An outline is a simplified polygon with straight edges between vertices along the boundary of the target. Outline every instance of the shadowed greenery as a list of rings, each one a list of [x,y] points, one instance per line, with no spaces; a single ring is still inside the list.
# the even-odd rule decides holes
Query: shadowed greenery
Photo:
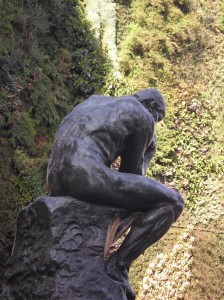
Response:
[[[26,1],[2,0],[0,4],[0,116],[1,133],[0,142],[1,147],[0,164],[0,200],[0,281],[4,270],[3,266],[10,254],[14,235],[16,215],[19,209],[30,202],[36,197],[46,192],[44,180],[46,167],[55,131],[62,118],[78,103],[93,93],[100,93],[109,72],[109,64],[105,56],[102,52],[99,43],[94,37],[88,22],[85,18],[83,1],[69,0],[65,1],[53,0],[46,1],[36,0]]]

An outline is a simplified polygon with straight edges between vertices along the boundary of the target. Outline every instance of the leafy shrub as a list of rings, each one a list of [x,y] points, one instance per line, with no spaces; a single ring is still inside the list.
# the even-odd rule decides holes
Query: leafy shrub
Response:
[[[199,64],[198,55],[205,50],[209,31],[202,24],[206,23],[207,18],[196,1],[158,1],[148,0],[140,1],[136,0],[131,3],[132,20],[128,27],[126,35],[120,43],[120,52],[121,68],[125,76],[126,85],[130,83],[138,89],[153,86],[158,87],[165,96],[168,110],[167,117],[164,125],[157,128],[158,146],[156,155],[152,162],[147,174],[157,178],[164,183],[182,191],[186,198],[188,206],[194,206],[198,196],[205,191],[204,184],[210,174],[220,172],[220,165],[210,153],[214,143],[212,124],[215,117],[213,106],[207,97],[206,92],[202,95],[201,86],[194,85],[194,80],[198,82],[201,74],[189,66]],[[194,78],[189,77],[193,74]]]
[[[201,27],[200,19],[201,17],[199,11],[195,9],[190,9],[192,5],[190,1],[152,1],[148,0],[140,1],[134,0],[131,7],[132,13],[132,21],[128,27],[126,37],[120,44],[121,49],[120,54],[121,68],[123,73],[127,76],[133,77],[141,82],[140,86],[159,85],[165,82],[173,81],[174,75],[173,64],[177,63],[177,58],[184,55],[197,45],[197,48],[203,47],[205,40],[204,33]]]
[[[17,148],[14,154],[14,168],[17,174],[17,178],[15,178],[14,183],[18,190],[20,195],[18,199],[18,202],[21,206],[28,203],[32,202],[37,196],[41,195],[44,191],[44,179],[43,162],[40,161],[40,159],[31,158],[24,152],[21,149]]]
[[[16,147],[21,147],[25,149],[29,152],[33,152],[34,150],[34,140],[36,133],[35,124],[36,126],[35,122],[27,112],[22,112],[19,116],[19,117],[15,119],[15,121],[12,120],[13,115],[11,118],[12,125],[12,129],[10,130],[11,136],[10,140],[13,146]]]

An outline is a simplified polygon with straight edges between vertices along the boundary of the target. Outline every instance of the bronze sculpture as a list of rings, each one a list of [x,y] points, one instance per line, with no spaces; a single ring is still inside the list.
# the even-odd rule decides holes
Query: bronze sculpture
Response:
[[[72,112],[65,117],[60,126],[56,135],[47,174],[49,191],[49,196],[70,196],[85,201],[97,204],[123,208],[132,214],[132,228],[120,248],[114,256],[117,266],[128,269],[132,261],[138,257],[144,250],[157,241],[164,235],[172,224],[180,215],[184,206],[183,200],[179,193],[150,178],[143,176],[156,148],[155,124],[165,118],[165,103],[163,97],[157,89],[144,89],[133,95],[115,98],[98,95],[94,95],[74,108]],[[111,165],[119,155],[121,159],[121,163],[118,171],[112,169]]]
[[[162,95],[155,89],[147,89],[138,92],[134,95],[116,98],[94,95],[74,108],[72,112],[64,118],[57,132],[48,169],[49,196],[41,196],[18,213],[16,236],[11,258],[7,262],[5,275],[6,283],[0,298],[2,300],[20,299],[95,300],[135,300],[135,295],[130,286],[128,276],[130,264],[148,247],[160,239],[183,211],[183,199],[177,192],[150,178],[143,177],[156,148],[155,124],[165,117],[165,105]],[[130,230],[118,250],[107,256],[108,247],[130,226]],[[111,165],[118,156],[122,159],[118,170],[111,169]]]

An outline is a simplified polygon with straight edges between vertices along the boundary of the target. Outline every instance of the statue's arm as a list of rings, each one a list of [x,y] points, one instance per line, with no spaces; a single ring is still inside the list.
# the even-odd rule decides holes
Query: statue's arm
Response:
[[[125,151],[121,154],[121,164],[119,170],[121,172],[126,173],[130,173],[140,175],[144,175],[144,171],[145,165],[149,162],[150,158],[153,154],[152,153],[152,148],[147,148],[147,154],[145,151],[147,141],[143,134],[136,132],[135,136],[132,139],[128,144]]]
[[[144,175],[147,166],[155,151],[155,146],[154,129],[155,123],[153,117],[149,114],[143,109],[134,103],[135,105],[132,111],[130,109],[130,123],[128,128],[129,132],[129,138],[126,143],[125,149],[121,155],[121,164],[119,170],[120,172],[129,173],[140,175]],[[123,126],[127,126],[125,121]]]
[[[142,151],[136,147],[130,146],[130,148],[125,151],[121,156],[121,162],[119,170],[120,172],[127,173],[135,174],[140,175],[144,175],[142,174],[143,168],[143,160]]]
[[[142,170],[143,175],[145,175],[146,171],[147,168],[149,163],[154,155],[156,151],[156,137],[155,134],[151,143],[148,147],[145,152],[143,161]]]

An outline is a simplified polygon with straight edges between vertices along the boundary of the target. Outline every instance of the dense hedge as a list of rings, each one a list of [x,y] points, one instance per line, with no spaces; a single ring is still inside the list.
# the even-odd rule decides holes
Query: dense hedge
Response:
[[[157,87],[165,96],[167,104],[167,117],[163,126],[158,126],[157,132],[158,138],[158,147],[156,156],[148,172],[149,176],[155,177],[174,188],[181,189],[186,198],[187,207],[194,207],[198,198],[205,190],[205,181],[210,177],[221,173],[223,169],[221,149],[217,152],[217,156],[213,156],[213,148],[216,142],[217,136],[214,131],[213,122],[217,115],[217,101],[221,107],[221,100],[211,94],[215,86],[209,87],[212,76],[216,76],[214,63],[207,63],[213,55],[220,55],[215,48],[214,32],[221,32],[221,14],[217,18],[209,2],[203,5],[197,1],[191,0],[171,0],[167,1],[139,0],[134,0],[130,2],[123,2],[127,9],[120,10],[120,24],[127,24],[121,28],[123,33],[119,41],[121,71],[124,75],[123,83],[116,88],[122,93],[127,88],[133,92],[137,89],[153,86]],[[210,77],[205,75],[211,73]],[[211,13],[210,17],[207,12]],[[121,1],[117,1],[119,5]]]
[[[167,115],[164,123],[157,126],[157,152],[147,171],[148,175],[181,192],[185,199],[187,208],[180,219],[181,227],[194,224],[191,238],[195,240],[190,255],[178,238],[183,233],[181,228],[171,229],[166,236],[154,246],[149,248],[134,264],[130,273],[131,283],[138,295],[137,299],[159,299],[163,298],[172,299],[200,299],[204,298],[220,299],[223,295],[223,290],[220,283],[223,278],[223,255],[219,253],[224,241],[223,235],[207,234],[202,231],[197,231],[197,227],[209,227],[212,231],[224,229],[223,197],[224,193],[224,175],[223,104],[224,53],[223,20],[224,10],[223,1],[169,0],[145,0],[117,1],[121,7],[118,12],[120,16],[119,24],[119,49],[121,68],[124,78],[122,84],[114,85],[114,91],[119,94],[126,90],[132,91],[150,86],[155,86],[164,94],[167,105]],[[174,251],[181,248],[181,253],[189,257],[190,265]],[[184,279],[184,271],[176,271],[179,266],[188,273],[189,277]]]
[[[38,0],[25,1],[3,0],[0,4],[0,122],[1,129],[0,142],[1,149],[0,162],[0,262],[0,281],[3,273],[5,260],[9,257],[14,234],[16,215],[20,208],[31,201],[37,196],[46,192],[44,181],[45,170],[51,147],[54,133],[62,117],[70,111],[72,107],[93,93],[99,93],[105,82],[109,69],[109,64],[99,45],[90,29],[89,24],[85,18],[83,1],[69,0],[65,1],[53,0],[44,1]]]

